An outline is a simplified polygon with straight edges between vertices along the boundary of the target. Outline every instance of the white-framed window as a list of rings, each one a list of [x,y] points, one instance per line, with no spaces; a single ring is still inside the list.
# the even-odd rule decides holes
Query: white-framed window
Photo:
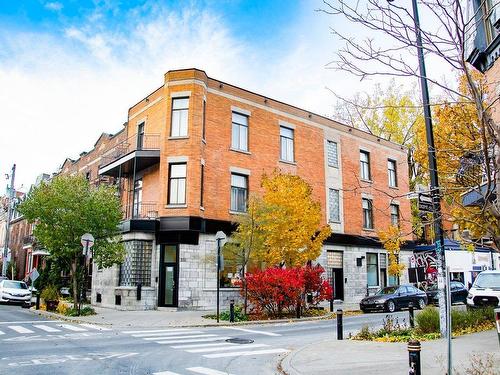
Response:
[[[189,101],[189,97],[182,97],[180,98],[173,98],[172,101],[171,127],[171,137],[182,137],[188,135],[188,123]]]
[[[232,112],[232,140],[231,147],[236,150],[244,151],[248,151],[248,116],[236,112]]]
[[[338,147],[336,142],[332,141],[327,141],[327,154],[328,166],[338,168]]]
[[[397,164],[395,160],[389,159],[387,164],[388,166],[388,183],[390,187],[397,187]]]
[[[134,218],[141,217],[142,195],[143,184],[142,177],[141,179],[137,179],[134,184],[133,205],[133,210],[132,214]]]
[[[340,215],[339,194],[339,190],[329,188],[329,221],[332,222],[339,222],[340,220]]]
[[[168,204],[178,205],[181,204],[186,204],[186,179],[187,163],[173,163],[169,165],[169,174],[168,197]]]
[[[363,198],[362,201],[363,221],[363,228],[366,229],[372,229],[374,228],[373,217],[373,208],[372,201],[371,199]]]
[[[366,253],[366,257],[367,277],[367,283],[368,287],[379,286],[378,260],[378,254],[376,253]]]
[[[280,126],[280,159],[285,161],[294,162],[294,130],[288,127]]]
[[[369,152],[362,150],[360,152],[360,173],[361,179],[366,180],[371,180],[370,165],[370,156]]]
[[[400,222],[400,216],[399,209],[399,205],[395,204],[390,204],[391,226],[399,226]]]
[[[238,212],[247,212],[248,184],[248,176],[240,174],[232,173],[231,176],[231,198],[230,207],[231,211]]]

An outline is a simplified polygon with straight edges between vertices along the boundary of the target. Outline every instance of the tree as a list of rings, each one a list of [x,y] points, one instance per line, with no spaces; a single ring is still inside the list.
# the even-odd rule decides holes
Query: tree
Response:
[[[74,309],[78,306],[80,288],[82,283],[78,276],[82,269],[82,246],[79,240],[84,233],[92,233],[96,240],[92,249],[93,253],[93,261],[100,267],[109,267],[124,260],[124,248],[118,237],[118,226],[121,219],[120,203],[115,194],[114,188],[105,186],[91,187],[86,179],[82,176],[58,176],[49,182],[41,184],[30,191],[26,200],[19,205],[18,209],[25,217],[29,221],[36,224],[34,232],[38,242],[49,251],[53,260],[63,263],[67,262],[71,268],[72,285],[74,302]]]
[[[380,240],[388,254],[389,262],[388,273],[392,276],[400,276],[402,272],[405,268],[405,266],[399,262],[399,255],[401,247],[405,242],[403,238],[403,234],[398,226],[391,226],[385,231],[381,231],[378,233]]]

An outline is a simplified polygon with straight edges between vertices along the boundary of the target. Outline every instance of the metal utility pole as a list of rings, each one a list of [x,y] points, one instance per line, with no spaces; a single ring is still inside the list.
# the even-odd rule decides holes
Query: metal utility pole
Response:
[[[2,276],[6,276],[7,272],[7,260],[9,244],[10,230],[10,223],[12,215],[12,212],[15,195],[15,191],[14,187],[15,177],[16,164],[13,164],[11,175],[10,174],[11,179],[8,197],[8,208],[7,213],[5,234],[4,241],[3,257],[2,268]]]

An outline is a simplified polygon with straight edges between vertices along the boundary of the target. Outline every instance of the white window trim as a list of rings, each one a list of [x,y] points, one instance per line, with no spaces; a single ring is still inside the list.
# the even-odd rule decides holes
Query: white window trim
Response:
[[[171,92],[170,95],[171,98],[175,98],[186,97],[190,98],[191,94],[191,91],[178,91],[176,92]]]
[[[251,116],[251,111],[249,110],[243,109],[239,107],[233,106],[231,106],[231,111],[234,112],[239,113],[239,114],[247,116]]]
[[[175,163],[187,163],[189,158],[187,157],[189,156],[171,156],[167,158],[167,162],[170,164]]]
[[[232,165],[229,169],[231,173],[239,174],[249,176],[251,175],[251,171],[250,170],[238,167],[232,167]]]
[[[296,129],[296,125],[290,123],[282,120],[279,120],[278,123],[280,127],[284,127],[294,130]]]

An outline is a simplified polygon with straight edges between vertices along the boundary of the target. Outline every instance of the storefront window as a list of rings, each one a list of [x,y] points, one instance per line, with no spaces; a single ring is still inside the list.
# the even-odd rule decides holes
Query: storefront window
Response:
[[[124,243],[126,254],[124,262],[120,265],[120,286],[136,286],[140,283],[144,286],[151,286],[151,268],[152,246],[152,241],[132,240],[134,241],[125,241]]]
[[[375,253],[367,253],[366,260],[367,258],[367,283],[369,287],[373,286],[377,286],[379,285],[378,268],[378,255]]]

